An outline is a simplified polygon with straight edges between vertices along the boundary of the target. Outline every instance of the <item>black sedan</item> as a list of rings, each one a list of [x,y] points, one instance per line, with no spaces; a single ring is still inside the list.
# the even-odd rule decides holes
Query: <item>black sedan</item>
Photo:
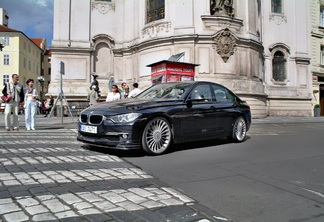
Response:
[[[163,154],[172,144],[226,137],[236,142],[241,142],[245,140],[246,135],[251,123],[251,116],[250,107],[236,95],[224,86],[210,82],[171,82],[152,86],[140,94],[135,98],[102,103],[85,109],[81,114],[79,120],[78,135],[77,140],[97,146],[111,147],[117,149],[142,149],[147,153],[151,155]]]

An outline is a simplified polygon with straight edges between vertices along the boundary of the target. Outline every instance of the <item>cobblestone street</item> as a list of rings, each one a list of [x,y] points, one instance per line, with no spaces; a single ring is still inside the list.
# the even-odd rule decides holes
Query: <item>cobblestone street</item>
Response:
[[[27,131],[23,129],[17,132],[0,131],[0,221],[106,221],[227,221],[227,219],[201,205],[194,200],[148,174],[115,156],[96,152],[82,148],[82,144],[76,140],[76,129],[59,129],[42,129],[34,131]]]

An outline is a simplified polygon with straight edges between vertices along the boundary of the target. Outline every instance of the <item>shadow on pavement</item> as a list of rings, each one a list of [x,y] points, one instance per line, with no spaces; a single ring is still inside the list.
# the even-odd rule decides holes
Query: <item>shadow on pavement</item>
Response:
[[[106,147],[108,148],[99,147],[92,145],[82,145],[81,147],[85,149],[86,149],[97,152],[102,153],[103,153],[120,157],[141,157],[146,156],[146,154],[143,150],[137,149],[139,150],[119,150],[112,148]]]
[[[161,155],[167,155],[171,153],[188,150],[195,149],[200,149],[207,148],[211,146],[218,146],[231,143],[235,143],[230,140],[226,138],[220,138],[216,139],[203,141],[198,141],[194,142],[177,144],[173,144],[170,148],[166,153]],[[106,147],[108,148],[99,147],[92,145],[82,145],[81,147],[85,149],[101,153],[103,153],[120,157],[125,157],[129,158],[134,157],[140,157],[149,156],[144,151],[139,149],[137,150],[115,150],[117,149]],[[246,140],[248,140],[252,138],[246,135]]]

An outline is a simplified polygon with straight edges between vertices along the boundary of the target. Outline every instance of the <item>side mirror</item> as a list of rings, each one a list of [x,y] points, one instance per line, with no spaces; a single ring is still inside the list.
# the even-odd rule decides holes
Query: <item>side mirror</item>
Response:
[[[190,99],[186,101],[186,104],[187,108],[192,108],[192,104],[193,106],[192,101],[192,99],[191,101]]]
[[[198,99],[188,99],[186,100],[186,104],[187,108],[192,108],[193,104],[193,102],[201,102],[206,100],[202,98]]]

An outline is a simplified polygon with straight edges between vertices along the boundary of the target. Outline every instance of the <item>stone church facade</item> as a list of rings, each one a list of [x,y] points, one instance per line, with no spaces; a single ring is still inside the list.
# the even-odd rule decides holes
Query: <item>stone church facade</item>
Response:
[[[52,76],[49,93],[58,96],[60,83],[60,61],[64,62],[63,91],[69,101],[85,101],[93,76],[97,74],[102,98],[109,92],[109,84],[125,82],[130,85],[137,81],[142,89],[151,86],[150,69],[147,65],[166,59],[173,55],[184,52],[181,62],[200,64],[195,69],[195,81],[212,81],[225,85],[247,102],[251,106],[253,118],[262,118],[268,116],[312,116],[312,75],[310,71],[310,8],[308,0],[289,1],[285,0],[124,0],[54,0],[54,34],[52,44]]]

